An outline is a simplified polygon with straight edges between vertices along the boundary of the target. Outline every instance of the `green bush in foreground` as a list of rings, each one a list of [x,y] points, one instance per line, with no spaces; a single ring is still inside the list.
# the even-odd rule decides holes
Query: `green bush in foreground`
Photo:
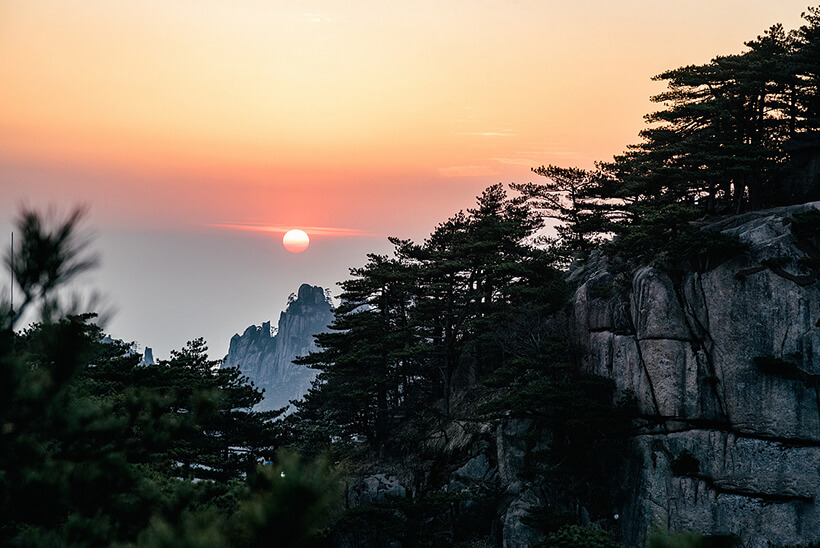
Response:
[[[626,548],[623,544],[616,542],[608,532],[595,527],[586,527],[575,525],[569,525],[563,527],[557,531],[548,535],[541,546],[544,548]]]

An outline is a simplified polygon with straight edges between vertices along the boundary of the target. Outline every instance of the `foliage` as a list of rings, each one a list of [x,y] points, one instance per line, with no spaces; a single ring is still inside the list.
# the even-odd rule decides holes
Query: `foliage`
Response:
[[[561,510],[554,508],[542,506],[529,511],[522,517],[521,522],[525,525],[534,529],[548,534],[553,533],[564,527],[574,524],[577,520],[576,513],[565,510]]]
[[[75,257],[82,246],[76,246],[78,213],[51,230],[34,212],[21,215],[19,247],[15,251],[15,274],[24,300],[0,331],[0,544],[6,546],[93,546],[138,544],[148,546],[254,546],[269,542],[255,520],[260,514],[275,521],[277,509],[292,505],[302,521],[289,514],[279,518],[295,545],[307,545],[323,525],[336,494],[336,474],[328,472],[327,462],[297,463],[282,455],[278,465],[288,470],[288,488],[267,477],[280,469],[269,466],[259,470],[257,461],[272,457],[278,434],[269,421],[275,414],[256,414],[250,409],[262,396],[234,369],[219,369],[217,361],[209,360],[204,342],[198,338],[157,365],[141,366],[130,345],[105,339],[92,314],[65,315],[53,294],[92,262]],[[41,320],[21,332],[12,330],[25,308],[41,310]],[[298,500],[282,500],[295,494]]]
[[[317,380],[296,413],[296,427],[307,425],[311,435],[330,443],[331,439],[350,440],[360,436],[376,444],[383,443],[394,426],[407,417],[420,414],[432,402],[439,404],[443,418],[450,415],[450,400],[455,384],[466,378],[477,377],[521,358],[511,348],[513,340],[528,338],[531,346],[546,343],[545,333],[539,331],[546,316],[562,308],[568,292],[548,253],[528,242],[542,225],[520,198],[509,199],[500,184],[487,189],[478,199],[477,208],[459,214],[438,226],[425,242],[419,245],[407,240],[391,239],[395,248],[393,257],[370,255],[366,266],[351,270],[353,278],[342,283],[341,304],[336,310],[330,333],[316,337],[320,350],[299,361],[320,370]],[[329,429],[322,433],[315,428],[322,423]]]
[[[418,497],[414,500],[402,497],[396,497],[375,501],[367,506],[348,509],[334,527],[337,537],[354,539],[358,541],[365,539],[378,545],[389,545],[393,542],[399,541],[408,546],[451,546],[481,536],[489,536],[492,521],[495,516],[495,509],[486,507],[478,520],[475,513],[465,513],[461,511],[465,502],[465,495],[454,493],[435,493]],[[480,501],[471,501],[472,505],[480,504]]]
[[[694,258],[698,269],[708,268],[727,246],[731,250],[736,244],[714,234],[698,234],[698,229],[711,217],[788,203],[795,198],[779,186],[792,142],[814,138],[820,130],[820,6],[803,13],[804,25],[790,32],[775,24],[754,40],[746,42],[747,50],[741,54],[717,56],[707,64],[685,66],[663,72],[654,79],[667,82],[667,90],[651,98],[661,109],[646,116],[648,127],[639,133],[642,140],[611,161],[599,163],[594,171],[548,166],[533,170],[548,179],[547,183],[515,185],[538,211],[563,223],[558,229],[559,245],[570,251],[587,250],[607,236],[616,236],[608,252],[644,261],[662,251],[673,260],[678,257]]]
[[[270,546],[272,538],[280,546],[309,546],[316,543],[329,524],[336,511],[340,510],[341,492],[340,472],[334,469],[328,456],[324,455],[313,461],[305,461],[293,452],[282,452],[277,454],[277,464],[258,468],[250,474],[244,496],[234,515],[237,530],[236,539],[238,546]]]
[[[814,208],[812,208],[807,211],[796,213],[792,215],[791,229],[793,233],[798,239],[803,240],[817,241],[820,236],[820,211]]]
[[[557,531],[549,534],[541,545],[543,548],[624,548],[624,545],[613,540],[611,534],[601,529],[594,527],[584,527],[576,525],[569,525],[563,527]]]
[[[649,539],[649,548],[733,548],[741,545],[740,539],[734,535],[701,535],[688,532],[654,532]]]
[[[496,418],[519,417],[532,419],[542,433],[541,439],[550,439],[549,451],[538,452],[534,444],[527,452],[521,479],[537,483],[552,493],[560,493],[560,499],[528,516],[531,526],[549,533],[561,525],[578,523],[577,507],[583,506],[597,519],[609,519],[613,507],[617,505],[620,486],[612,484],[623,463],[633,410],[629,404],[613,406],[614,383],[607,378],[581,375],[567,362],[568,350],[564,339],[553,339],[553,344],[492,374],[488,379],[491,384],[503,387],[497,397],[480,405],[476,412]],[[503,380],[497,377],[503,371]]]
[[[12,324],[20,319],[30,306],[39,304],[41,317],[49,320],[53,314],[59,314],[60,304],[57,299],[57,290],[81,274],[96,266],[98,258],[88,252],[89,239],[78,231],[78,226],[88,211],[84,208],[79,207],[72,210],[63,222],[45,218],[33,210],[25,208],[21,211],[16,224],[21,237],[15,253],[6,257],[6,262],[10,267],[19,289],[23,296],[23,300],[16,310],[10,310],[9,320]],[[10,329],[10,325],[1,326]]]
[[[419,441],[443,430],[455,414],[450,401],[455,393],[463,407],[465,394],[490,389],[494,397],[481,396],[458,412],[487,419],[508,417],[533,417],[539,428],[549,430],[553,441],[548,459],[535,456],[525,464],[540,484],[548,484],[571,505],[584,505],[597,515],[611,515],[613,495],[606,475],[619,467],[628,420],[626,409],[612,410],[613,382],[605,378],[580,376],[570,364],[563,313],[570,291],[556,265],[556,254],[533,245],[542,223],[523,197],[509,198],[498,184],[478,196],[476,208],[458,214],[438,226],[422,244],[393,238],[393,256],[370,255],[365,266],[351,270],[352,278],[342,283],[343,292],[330,333],[317,336],[318,351],[298,361],[320,370],[317,380],[295,413],[284,420],[290,431],[289,442],[305,451],[330,444],[336,455],[354,454],[359,443],[381,456],[404,456],[418,451]],[[387,501],[346,513],[336,533],[388,542],[383,538],[412,538],[421,543],[455,542],[477,529],[459,527],[459,503],[437,500],[432,491],[420,491],[414,501]],[[496,511],[489,511],[484,521],[491,524]],[[469,516],[478,511],[473,501]]]
[[[529,204],[533,209],[542,213],[545,217],[555,219],[560,223],[556,228],[557,233],[556,246],[561,255],[587,254],[602,241],[602,233],[606,232],[605,215],[609,205],[593,196],[600,183],[600,173],[576,168],[566,168],[550,165],[531,169],[538,175],[546,178],[547,182],[539,184],[530,183],[522,184],[513,184],[512,188],[525,196]]]
[[[549,456],[531,450],[522,472],[565,499],[547,514],[530,517],[548,532],[546,546],[618,546],[604,530],[569,525],[556,529],[570,509],[583,507],[603,516],[614,496],[606,477],[618,466],[629,410],[612,408],[612,382],[579,375],[572,369],[561,318],[570,290],[559,268],[603,245],[623,269],[651,260],[667,268],[706,271],[746,249],[736,238],[702,229],[712,218],[789,201],[777,184],[790,142],[820,130],[820,6],[803,13],[805,24],[791,33],[778,24],[747,44],[747,51],[660,73],[668,89],[652,99],[661,108],[649,116],[639,144],[592,170],[544,166],[532,170],[547,182],[513,185],[520,195],[509,197],[501,185],[490,186],[478,197],[476,206],[443,222],[421,243],[392,237],[393,255],[373,255],[345,281],[331,332],[316,337],[319,349],[299,361],[320,371],[316,382],[293,414],[273,424],[276,414],[252,412],[261,395],[237,370],[219,368],[199,338],[156,365],[142,366],[125,343],[105,343],[92,315],[70,315],[57,297],[62,287],[97,262],[76,227],[85,212],[79,208],[59,223],[25,209],[17,222],[21,237],[12,265],[22,302],[0,321],[0,544],[14,546],[71,545],[243,546],[316,544],[329,527],[404,538],[411,543],[437,545],[468,539],[474,530],[462,523],[458,496],[420,492],[416,500],[391,500],[339,516],[339,472],[330,464],[333,458],[356,453],[362,441],[382,455],[411,453],[423,435],[440,430],[457,414],[453,397],[473,388],[493,393],[478,410],[491,418],[526,417],[552,434]],[[791,228],[808,257],[802,262],[816,278],[820,213],[814,210],[793,215]],[[815,386],[817,380],[784,360],[761,356],[754,361],[760,370]],[[729,546],[733,540],[655,534],[651,546]],[[675,475],[697,475],[699,462],[684,451],[671,464]],[[557,237],[540,246],[546,217],[558,221]],[[15,333],[19,319],[37,308],[41,322]],[[297,447],[313,460],[274,450],[281,445]],[[372,528],[380,523],[391,524],[387,534]],[[333,457],[320,452],[330,445]]]

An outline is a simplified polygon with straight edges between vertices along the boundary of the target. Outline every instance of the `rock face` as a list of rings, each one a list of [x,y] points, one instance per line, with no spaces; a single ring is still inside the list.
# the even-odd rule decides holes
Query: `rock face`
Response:
[[[152,347],[146,347],[142,358],[140,362],[141,365],[152,365],[155,363],[153,355]]]
[[[646,266],[632,273],[618,273],[600,256],[570,275],[578,284],[569,315],[569,333],[575,361],[582,372],[612,379],[618,399],[631,402],[638,412],[623,456],[621,443],[599,461],[612,464],[611,496],[600,501],[593,520],[583,503],[567,509],[562,490],[550,483],[549,453],[561,442],[560,434],[539,418],[504,416],[489,421],[474,412],[483,395],[454,396],[452,418],[433,427],[423,438],[396,432],[397,459],[376,458],[354,474],[345,497],[348,507],[363,509],[396,500],[406,504],[432,496],[451,499],[449,537],[437,538],[433,545],[451,545],[454,537],[482,539],[473,545],[506,548],[536,546],[546,539],[534,519],[552,518],[548,512],[571,512],[575,522],[619,531],[627,546],[646,547],[648,534],[656,530],[685,530],[713,536],[737,535],[745,548],[820,542],[820,270],[820,202],[733,217],[710,227],[746,241],[749,249],[732,259],[713,257],[687,269],[671,271]],[[342,530],[337,545],[365,548],[410,545],[388,535],[357,536],[356,531]],[[430,516],[425,524],[434,530],[439,516]]]
[[[272,410],[287,406],[289,401],[303,397],[318,372],[292,363],[295,358],[316,350],[314,335],[326,331],[333,318],[332,307],[321,287],[302,284],[295,298],[292,296],[285,311],[281,313],[276,331],[272,331],[270,322],[248,327],[242,335],[236,334],[231,339],[228,353],[221,367],[236,367],[258,387],[265,390],[264,398],[256,410]]]
[[[702,272],[690,271],[673,276],[648,266],[639,270],[629,279],[618,279],[609,272],[603,259],[589,265],[574,298],[571,331],[576,357],[583,372],[612,378],[620,395],[635,398],[640,416],[628,478],[629,500],[621,512],[624,538],[630,545],[643,546],[648,532],[657,529],[686,529],[704,534],[737,534],[748,547],[766,547],[768,542],[790,544],[820,541],[820,286],[817,282],[818,235],[794,230],[793,215],[820,207],[820,202],[733,217],[712,227],[749,243],[749,252]]]
[[[519,548],[538,545],[543,539],[543,534],[529,525],[530,513],[539,511],[548,500],[548,495],[537,481],[524,480],[538,455],[543,455],[552,445],[551,432],[530,419],[509,418],[493,422],[465,417],[447,422],[442,429],[424,440],[416,440],[411,452],[405,458],[389,461],[378,459],[367,468],[355,472],[347,488],[346,504],[350,508],[364,509],[368,506],[399,500],[409,503],[431,496],[448,498],[453,501],[448,514],[426,516],[424,523],[428,533],[439,530],[431,546],[453,546],[453,530],[462,536],[475,536],[474,543],[465,546],[492,546],[500,548]],[[415,546],[412,542],[387,536],[363,535],[362,530],[340,531],[334,538],[334,546],[368,548]],[[441,519],[452,521],[442,528]]]
[[[347,496],[349,506],[356,507],[371,504],[375,502],[383,501],[388,497],[406,497],[406,490],[401,484],[399,478],[382,474],[376,474],[364,478],[358,483],[353,485],[349,490]]]

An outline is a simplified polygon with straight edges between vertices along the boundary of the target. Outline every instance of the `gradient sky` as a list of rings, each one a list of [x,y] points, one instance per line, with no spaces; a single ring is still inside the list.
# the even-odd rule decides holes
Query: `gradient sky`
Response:
[[[636,141],[645,114],[654,109],[647,98],[663,88],[649,79],[663,70],[743,50],[743,44],[778,22],[795,29],[807,0],[576,0],[418,0],[402,3],[379,0],[313,1],[241,0],[150,0],[115,2],[108,0],[0,0],[0,227],[8,234],[18,205],[69,207],[87,202],[102,266],[87,283],[100,290],[116,313],[107,328],[115,336],[153,347],[161,357],[196,336],[206,336],[215,357],[223,356],[232,333],[275,317],[302,281],[332,287],[370,252],[388,251],[387,234],[421,239],[439,222],[469,205],[483,188],[493,183],[532,180],[528,168],[544,164],[590,167]],[[280,228],[302,228],[312,235],[312,246],[298,256],[282,250]]]

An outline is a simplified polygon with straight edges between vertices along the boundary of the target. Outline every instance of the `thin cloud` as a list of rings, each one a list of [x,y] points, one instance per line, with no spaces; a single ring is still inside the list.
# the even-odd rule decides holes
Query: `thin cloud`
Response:
[[[254,223],[213,223],[206,226],[217,228],[240,231],[272,233],[275,234],[284,234],[292,229],[300,229],[306,232],[310,236],[351,237],[378,237],[384,235],[356,229],[332,227],[297,226],[270,225]]]
[[[508,137],[516,135],[512,130],[504,130],[502,131],[496,131],[474,132],[466,132],[458,133],[458,135],[470,136],[493,137]]]
[[[489,159],[502,164],[510,165],[525,166],[533,167],[539,166],[545,163],[545,158],[558,158],[578,160],[579,159],[587,159],[580,156],[576,150],[561,148],[546,148],[542,149],[537,149],[514,152],[512,153],[518,156],[508,157],[494,157]]]
[[[525,158],[491,158],[491,160],[504,164],[509,165],[534,166],[537,162],[531,159]]]
[[[483,166],[470,165],[466,166],[455,166],[438,169],[439,176],[443,178],[491,176],[498,173],[489,166]]]

